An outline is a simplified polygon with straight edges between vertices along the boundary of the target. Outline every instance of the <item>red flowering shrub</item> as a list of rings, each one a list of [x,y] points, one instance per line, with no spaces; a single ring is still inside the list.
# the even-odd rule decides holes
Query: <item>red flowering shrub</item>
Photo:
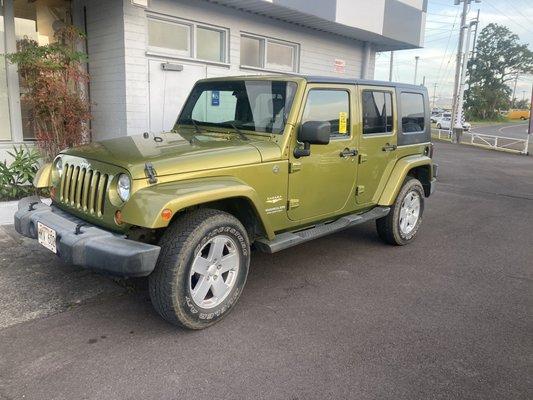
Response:
[[[57,41],[40,47],[36,41],[26,38],[19,40],[17,44],[17,52],[7,56],[10,62],[17,63],[21,80],[21,86],[26,89],[22,95],[32,110],[30,123],[33,127],[38,146],[46,160],[51,160],[62,149],[85,143],[90,140],[88,122],[91,117],[89,103],[85,94],[84,88],[89,78],[83,69],[82,64],[86,62],[86,54],[77,50],[84,35],[74,27],[66,26],[57,31],[55,37]]]

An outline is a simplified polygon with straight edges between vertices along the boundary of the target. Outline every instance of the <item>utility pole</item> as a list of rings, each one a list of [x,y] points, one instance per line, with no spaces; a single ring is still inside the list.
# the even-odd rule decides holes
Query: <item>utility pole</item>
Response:
[[[426,76],[423,76],[422,85],[420,86],[425,86],[426,82]]]
[[[460,83],[458,91],[457,105],[456,120],[456,124],[454,128],[457,140],[457,143],[460,143],[461,136],[463,132],[463,114],[464,94],[466,79],[467,68],[470,50],[469,43],[470,45],[470,39],[472,32],[472,27],[479,22],[476,20],[472,20],[468,25],[468,32],[466,38],[465,50],[463,56],[462,66],[460,79]]]
[[[522,90],[522,101],[526,100],[525,99],[525,95],[526,91],[524,90]]]
[[[459,143],[462,132],[462,123],[457,119],[458,109],[458,93],[460,84],[461,72],[461,60],[462,60],[464,36],[468,6],[471,0],[455,0],[455,5],[459,5],[463,1],[463,8],[461,17],[459,41],[456,58],[456,67],[454,83],[453,102],[451,123],[453,130],[452,141],[455,143]]]
[[[415,64],[414,81],[415,86],[417,81],[418,66],[419,56],[415,56]]]
[[[436,101],[436,95],[437,83],[434,83],[433,89],[432,104],[432,109],[436,108],[435,107]]]
[[[478,29],[479,23],[480,9],[478,9],[477,12],[476,21],[478,21],[478,23],[475,28],[473,41],[472,52],[472,57],[473,59],[476,58],[477,52],[476,53],[476,48]]]
[[[514,108],[515,102],[515,96],[517,83],[518,77],[518,73],[517,73],[514,80],[514,84],[513,89],[511,101],[511,108]]]
[[[392,81],[393,79],[393,69],[394,55],[394,51],[391,51],[390,58],[389,75],[389,81]]]

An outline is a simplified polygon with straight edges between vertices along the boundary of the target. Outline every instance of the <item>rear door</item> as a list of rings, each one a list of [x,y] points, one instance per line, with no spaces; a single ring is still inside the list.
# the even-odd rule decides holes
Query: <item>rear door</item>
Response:
[[[358,97],[360,105],[361,124],[359,124],[359,163],[357,179],[356,201],[361,206],[375,204],[385,185],[396,159],[397,136],[397,110],[395,88],[380,86],[358,86]]]

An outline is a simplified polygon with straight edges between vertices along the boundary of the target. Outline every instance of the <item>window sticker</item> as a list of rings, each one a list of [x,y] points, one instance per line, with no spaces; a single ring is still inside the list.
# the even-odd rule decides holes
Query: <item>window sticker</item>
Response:
[[[346,134],[347,132],[347,112],[339,112],[339,134]]]

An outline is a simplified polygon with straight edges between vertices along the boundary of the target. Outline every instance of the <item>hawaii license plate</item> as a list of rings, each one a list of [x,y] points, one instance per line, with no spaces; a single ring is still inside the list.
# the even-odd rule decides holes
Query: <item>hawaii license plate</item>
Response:
[[[57,253],[56,242],[56,231],[39,222],[38,223],[38,242],[45,247],[54,253]]]

